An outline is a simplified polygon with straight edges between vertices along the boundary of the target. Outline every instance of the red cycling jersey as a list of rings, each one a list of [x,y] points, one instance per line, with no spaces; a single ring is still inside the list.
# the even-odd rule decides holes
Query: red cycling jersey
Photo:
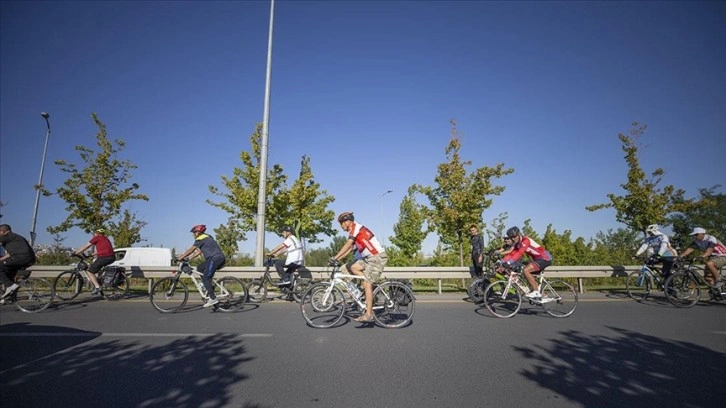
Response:
[[[536,260],[543,259],[541,260],[551,261],[551,257],[544,247],[530,238],[525,236],[521,236],[520,242],[514,245],[514,250],[503,258],[502,261],[518,261],[525,253],[530,256],[532,260]]]

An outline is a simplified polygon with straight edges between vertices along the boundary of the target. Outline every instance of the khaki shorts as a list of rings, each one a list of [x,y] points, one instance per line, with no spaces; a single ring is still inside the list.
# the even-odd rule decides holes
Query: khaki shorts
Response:
[[[726,256],[714,256],[709,258],[709,261],[713,262],[717,269],[718,268],[723,268],[726,264]]]
[[[373,255],[359,260],[355,263],[362,266],[365,276],[374,283],[380,280],[383,270],[387,264],[388,258],[385,252],[377,255]]]

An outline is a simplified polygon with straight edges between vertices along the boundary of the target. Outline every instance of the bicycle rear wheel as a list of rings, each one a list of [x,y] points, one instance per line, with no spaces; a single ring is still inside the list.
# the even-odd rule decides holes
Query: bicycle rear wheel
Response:
[[[689,274],[681,273],[674,273],[665,282],[665,289],[666,297],[670,303],[679,308],[688,308],[694,306],[700,299],[700,286],[698,281]]]
[[[486,288],[484,296],[484,302],[488,310],[497,317],[504,318],[509,318],[513,316],[517,313],[521,306],[522,299],[521,294],[517,288],[513,286],[509,286],[507,281],[502,280],[493,282]]]
[[[28,278],[25,282],[21,283],[16,293],[16,305],[18,309],[26,313],[36,313],[44,310],[48,308],[52,302],[54,295],[53,285],[47,279],[41,278]]]
[[[247,287],[241,279],[234,277],[228,276],[217,280],[217,284],[215,286],[215,294],[219,302],[216,307],[223,312],[230,312],[238,310],[243,306],[247,299],[248,294]]]
[[[178,311],[184,307],[187,302],[189,296],[189,292],[185,283],[176,277],[166,277],[157,281],[153,284],[149,295],[152,306],[161,313],[173,313]]]
[[[294,287],[292,291],[292,296],[294,300],[298,303],[300,303],[303,295],[305,291],[309,288],[311,283],[311,279],[305,278],[299,278],[296,282]]]
[[[629,296],[636,301],[641,301],[646,300],[653,286],[652,278],[648,274],[641,271],[634,271],[629,273],[626,282],[626,289]]]
[[[467,290],[470,299],[475,303],[479,303],[483,301],[486,288],[490,283],[489,279],[485,278],[476,278],[469,286]]]
[[[338,288],[333,286],[328,282],[314,284],[303,294],[300,305],[302,315],[308,325],[317,328],[329,328],[337,324],[342,318],[346,309],[346,304],[343,292]]]
[[[130,288],[130,282],[125,274],[120,274],[116,279],[116,281],[112,284],[104,284],[102,288],[103,294],[106,299],[112,301],[118,300],[122,298],[127,296]]]
[[[65,301],[75,299],[80,293],[84,281],[79,272],[72,270],[63,272],[56,277],[53,282],[53,286],[55,291],[55,295],[60,299]]]
[[[399,282],[384,282],[375,289],[373,293],[373,313],[375,321],[380,325],[387,328],[397,328],[405,326],[411,321],[415,311],[415,298],[413,293],[407,285]]]
[[[263,280],[258,280],[256,279],[251,282],[248,289],[248,295],[251,302],[259,303],[265,301],[267,297],[267,293],[268,291],[265,285]]]
[[[542,297],[540,301],[541,305],[547,313],[554,317],[562,318],[570,316],[576,308],[578,303],[578,295],[572,286],[565,282],[560,280],[553,280],[545,283],[541,289]]]

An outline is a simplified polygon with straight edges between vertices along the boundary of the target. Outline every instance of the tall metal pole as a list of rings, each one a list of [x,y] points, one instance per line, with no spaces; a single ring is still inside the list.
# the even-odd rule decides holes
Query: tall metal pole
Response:
[[[38,183],[35,187],[36,191],[32,222],[30,233],[30,245],[32,248],[35,242],[36,234],[36,225],[39,201],[41,191],[42,187],[42,182],[44,171],[44,167],[50,133],[51,131],[49,121],[49,114],[46,112],[41,112],[41,116],[45,119],[47,126],[47,130],[44,147],[42,158]]]
[[[381,194],[379,198],[380,213],[381,221],[381,230],[384,226],[384,222],[383,209],[383,197],[392,192],[394,191],[390,190],[387,190],[387,191]],[[383,235],[382,239],[381,244],[385,246],[385,238]]]
[[[263,119],[262,138],[260,164],[260,171],[258,197],[257,232],[257,240],[255,262],[255,266],[262,267],[263,263],[265,232],[266,198],[268,146],[269,116],[272,52],[273,25],[274,13],[274,0],[271,0],[269,28],[266,79]]]

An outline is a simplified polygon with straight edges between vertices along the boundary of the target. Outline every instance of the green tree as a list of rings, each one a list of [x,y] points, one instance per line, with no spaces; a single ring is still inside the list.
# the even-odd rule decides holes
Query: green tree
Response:
[[[414,199],[415,188],[411,187],[399,206],[400,209],[398,222],[394,225],[393,230],[395,235],[390,238],[390,242],[397,247],[402,257],[412,259],[417,258],[417,254],[421,251],[423,241],[429,233],[428,229],[423,227],[426,221],[425,210]],[[390,259],[392,254],[387,250]]]
[[[726,194],[715,192],[719,185],[707,189],[705,188],[699,189],[700,197],[693,209],[690,212],[674,214],[669,219],[673,226],[673,230],[677,236],[681,237],[681,245],[687,245],[689,240],[685,239],[694,227],[701,227],[707,230],[709,234],[716,236],[723,241],[726,239]]]
[[[141,231],[147,224],[146,222],[136,219],[136,215],[127,210],[125,210],[121,218],[118,222],[109,222],[108,229],[113,239],[114,246],[119,248],[132,246],[135,243],[145,242],[141,235]]]
[[[640,244],[638,238],[639,232],[635,230],[620,228],[614,231],[611,229],[606,232],[598,232],[594,240],[590,245],[592,249],[593,258],[589,264],[594,265],[627,265],[632,264],[634,254]]]
[[[80,145],[75,147],[85,165],[82,169],[73,164],[60,159],[54,163],[71,176],[56,191],[59,197],[67,203],[66,209],[68,214],[65,220],[57,226],[46,228],[50,234],[58,234],[77,226],[87,233],[91,233],[96,228],[107,225],[124,225],[126,215],[116,224],[110,224],[120,216],[124,204],[131,200],[149,201],[147,196],[136,191],[141,187],[136,183],[131,183],[132,171],[138,167],[129,160],[121,160],[118,156],[125,147],[125,141],[118,139],[113,141],[108,140],[106,126],[94,112],[92,118],[99,130],[96,136],[98,151]],[[120,239],[116,235],[119,231],[109,228],[108,234],[116,241],[130,239],[125,236]],[[132,224],[127,225],[141,227],[146,224],[131,217]],[[135,239],[141,239],[138,234]]]
[[[426,213],[428,223],[438,235],[440,240],[446,247],[458,249],[460,266],[464,265],[464,245],[468,238],[468,227],[472,224],[481,224],[484,211],[492,205],[493,199],[488,197],[501,194],[505,188],[493,184],[492,180],[513,173],[513,169],[505,168],[502,162],[493,167],[481,167],[467,174],[467,167],[471,165],[471,161],[462,161],[459,154],[462,144],[457,129],[455,120],[451,120],[451,133],[449,142],[445,150],[447,162],[439,164],[434,187],[416,185],[415,189],[426,197],[428,201]]]
[[[232,259],[237,252],[239,247],[238,246],[237,235],[236,233],[237,229],[234,220],[230,218],[228,221],[227,225],[221,224],[216,228],[214,230],[215,238],[221,249],[227,259]]]
[[[665,172],[662,168],[658,168],[652,172],[650,178],[646,178],[646,172],[640,167],[638,155],[639,151],[638,141],[643,135],[647,126],[634,122],[629,136],[619,134],[618,136],[622,144],[622,149],[625,153],[625,159],[628,167],[627,180],[621,187],[626,191],[626,195],[607,194],[609,202],[585,207],[589,211],[595,211],[608,208],[614,208],[616,212],[616,220],[631,229],[643,232],[648,224],[666,224],[669,214],[680,212],[689,212],[693,207],[693,201],[684,199],[684,190],[678,189],[671,185],[659,187]]]

